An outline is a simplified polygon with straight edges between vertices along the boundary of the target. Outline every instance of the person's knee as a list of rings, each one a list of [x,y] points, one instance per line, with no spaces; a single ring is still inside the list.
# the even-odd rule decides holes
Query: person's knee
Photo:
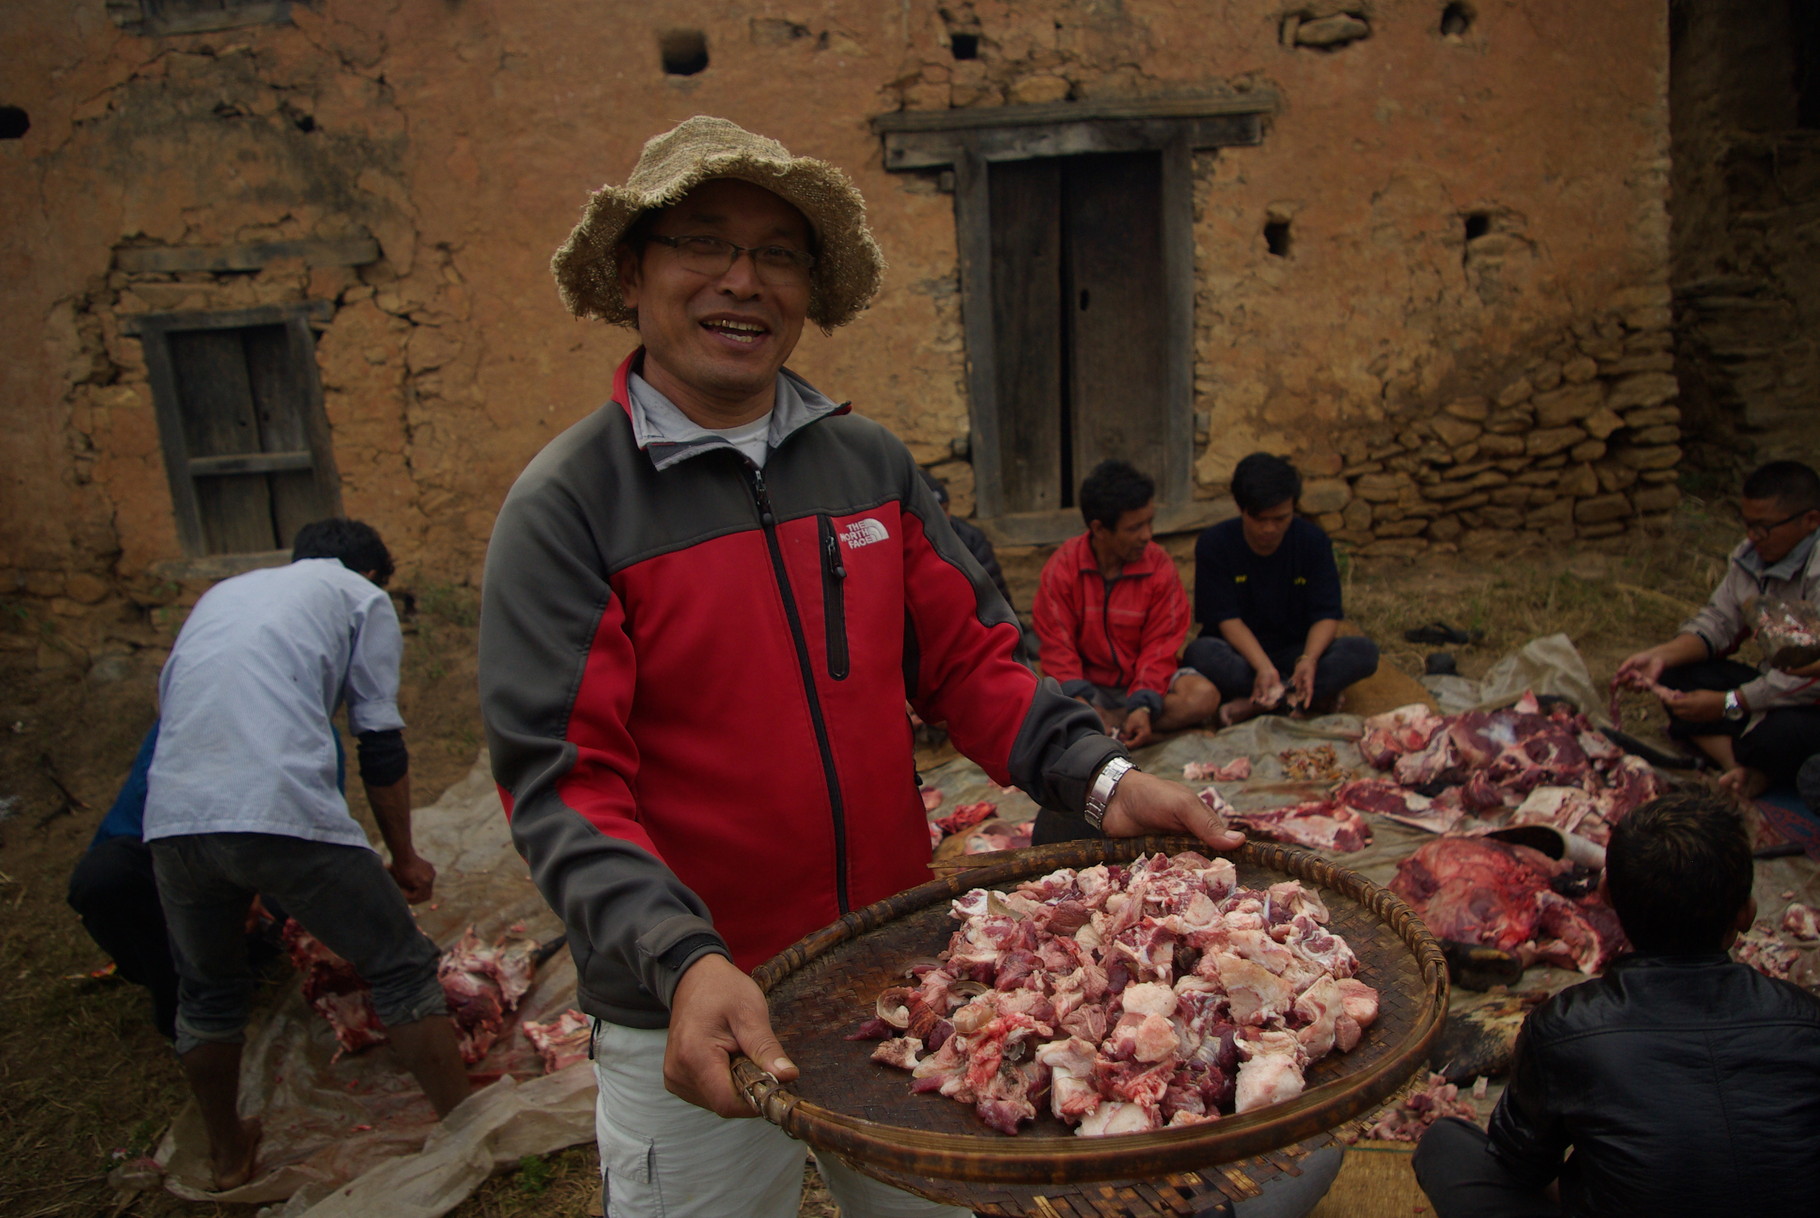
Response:
[[[441,985],[433,959],[428,969],[418,964],[366,978],[372,988],[374,1012],[383,1025],[390,1027],[413,1023],[425,1018],[449,1014],[447,996]]]

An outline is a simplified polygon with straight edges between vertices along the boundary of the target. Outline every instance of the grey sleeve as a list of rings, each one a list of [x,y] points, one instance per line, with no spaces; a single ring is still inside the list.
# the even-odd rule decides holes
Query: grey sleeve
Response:
[[[618,624],[621,613],[583,512],[562,487],[539,477],[535,462],[503,506],[488,550],[480,631],[480,702],[494,775],[508,802],[514,841],[546,899],[567,927],[585,989],[619,995],[633,1010],[668,1004],[682,968],[701,954],[676,959],[676,945],[704,936],[726,954],[703,901],[679,881],[657,853],[635,814],[633,790],[638,757],[627,724],[635,659]]]

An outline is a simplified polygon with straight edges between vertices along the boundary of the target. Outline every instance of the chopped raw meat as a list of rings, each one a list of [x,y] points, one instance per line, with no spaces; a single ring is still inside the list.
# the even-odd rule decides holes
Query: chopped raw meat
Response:
[[[1431,1073],[1425,1086],[1381,1114],[1365,1136],[1376,1139],[1417,1142],[1434,1122],[1444,1117],[1457,1117],[1469,1121],[1478,1121],[1477,1106],[1470,1100],[1461,1097],[1457,1086],[1448,1082],[1443,1074]],[[1487,1093],[1487,1080],[1481,1077],[1468,1094],[1482,1101]]]
[[[506,1017],[529,987],[538,945],[533,940],[504,937],[492,947],[482,944],[471,928],[443,954],[437,971],[456,1026],[464,1062],[471,1065],[484,1057],[502,1031]],[[373,1008],[369,986],[348,963],[311,936],[293,919],[284,926],[283,941],[293,963],[304,975],[303,996],[329,1022],[340,1045],[336,1057],[388,1040]]]
[[[1632,808],[1661,792],[1653,772],[1640,759],[1624,754],[1593,729],[1587,718],[1558,703],[1544,714],[1534,694],[1526,694],[1514,706],[1492,711],[1470,711],[1443,717],[1422,718],[1415,706],[1368,720],[1360,748],[1375,767],[1392,771],[1397,784],[1430,792],[1444,788],[1431,807],[1400,814],[1393,809],[1366,808],[1416,826],[1446,832],[1458,826],[1455,808],[1471,813],[1481,822],[1548,823],[1603,845],[1612,825]],[[1398,728],[1396,717],[1406,714],[1418,726]],[[1359,799],[1379,799],[1377,794],[1362,792]],[[1535,798],[1545,788],[1552,794]]]
[[[1035,821],[1026,821],[1016,824],[995,821],[982,826],[967,838],[964,853],[975,854],[1023,848],[1030,845]]]
[[[1332,800],[1354,811],[1373,814],[1436,833],[1444,833],[1458,822],[1464,811],[1458,802],[1443,804],[1397,783],[1384,779],[1363,779],[1342,784],[1333,793]]]
[[[1199,797],[1237,826],[1274,840],[1318,850],[1346,853],[1362,849],[1372,841],[1369,825],[1351,808],[1330,800],[1266,810],[1236,811],[1220,797],[1216,788],[1207,787]]]
[[[1820,660],[1820,612],[1808,602],[1775,597],[1763,597],[1756,603],[1752,617],[1759,644],[1768,664],[1778,668],[1801,668]]]
[[[1791,903],[1784,913],[1781,924],[1782,929],[1798,939],[1805,940],[1813,940],[1820,939],[1820,911],[1811,906],[1799,903]]]
[[[954,834],[978,824],[992,817],[996,810],[996,805],[988,800],[960,805],[948,815],[938,818],[933,822],[941,828],[945,834]]]
[[[1363,724],[1364,733],[1360,742],[1360,748],[1368,763],[1378,769],[1388,769],[1397,757],[1422,750],[1442,725],[1441,717],[1435,714],[1426,703],[1414,703],[1366,719]]]
[[[1570,868],[1532,849],[1488,838],[1443,837],[1427,843],[1399,864],[1389,889],[1410,903],[1438,938],[1517,953],[1528,962],[1541,959],[1595,974],[1626,945],[1614,914],[1594,892],[1573,900],[1555,893],[1550,883]]]
[[[1318,895],[1289,880],[1259,892],[1238,887],[1233,863],[1187,851],[1174,857],[1144,856],[1128,865],[1057,871],[1004,892],[974,890],[951,902],[959,924],[939,965],[922,971],[917,985],[888,988],[854,1038],[884,1038],[873,1059],[911,1071],[913,1092],[935,1092],[972,1105],[983,1123],[1009,1134],[1042,1105],[1081,1134],[1098,1135],[1192,1124],[1279,1101],[1301,1091],[1304,1067],[1329,1051],[1355,1045],[1376,1014],[1377,992],[1351,976],[1359,966],[1349,947],[1327,928],[1328,912]]]
[[[1545,888],[1535,898],[1541,911],[1540,938],[1537,943],[1536,958],[1567,968],[1575,968],[1590,976],[1599,975],[1616,955],[1628,945],[1614,910],[1599,900],[1570,899]]]
[[[588,1057],[592,1026],[587,1017],[577,1010],[567,1008],[552,1021],[542,1022],[527,1019],[522,1022],[523,1030],[542,1059],[546,1073],[553,1073]]]
[[[1252,777],[1252,763],[1250,757],[1240,757],[1225,763],[1186,763],[1183,768],[1184,780],[1191,782],[1229,782],[1242,781]]]

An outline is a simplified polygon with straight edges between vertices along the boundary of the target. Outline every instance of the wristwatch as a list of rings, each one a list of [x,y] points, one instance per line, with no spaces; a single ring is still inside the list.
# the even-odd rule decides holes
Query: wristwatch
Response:
[[[1731,690],[1725,694],[1723,704],[1723,717],[1728,720],[1738,720],[1745,716],[1746,711],[1736,690]]]
[[[1137,768],[1125,757],[1114,756],[1104,763],[1091,784],[1086,798],[1083,814],[1088,825],[1096,831],[1102,831],[1103,820],[1108,806],[1120,781],[1130,771]]]

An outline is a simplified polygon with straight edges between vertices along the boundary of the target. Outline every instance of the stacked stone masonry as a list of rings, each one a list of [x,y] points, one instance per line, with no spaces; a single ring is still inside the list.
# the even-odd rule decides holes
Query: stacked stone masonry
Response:
[[[1645,307],[1573,327],[1490,393],[1454,398],[1382,440],[1353,439],[1338,454],[1317,452],[1301,458],[1310,475],[1302,507],[1340,542],[1368,555],[1409,556],[1466,545],[1481,531],[1528,531],[1553,543],[1621,534],[1633,519],[1668,512],[1679,502],[1680,429],[1667,309]]]

